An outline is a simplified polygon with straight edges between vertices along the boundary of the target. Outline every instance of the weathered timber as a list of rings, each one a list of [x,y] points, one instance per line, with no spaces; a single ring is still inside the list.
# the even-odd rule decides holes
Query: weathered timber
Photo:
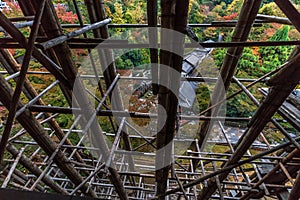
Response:
[[[299,54],[287,63],[286,63],[285,67],[278,72],[269,82],[272,87],[270,92],[266,98],[262,103],[255,114],[252,118],[248,126],[249,126],[238,143],[236,147],[236,151],[224,166],[225,167],[234,163],[237,163],[243,155],[252,144],[268,122],[272,119],[271,118],[289,95],[296,86],[300,80],[300,78],[298,75],[300,72],[299,64],[300,58],[300,54]],[[203,190],[199,196],[199,198],[207,199],[216,190],[216,186],[211,179],[208,186]],[[225,173],[220,175],[220,179],[224,180],[229,173]]]
[[[31,112],[27,110],[19,115],[17,119],[19,122],[26,130],[44,150],[49,156],[57,149],[57,145],[43,129],[39,123],[34,117]],[[74,183],[78,185],[83,180],[81,176],[77,171],[72,165],[63,153],[62,151],[59,151],[56,156],[54,160],[55,162],[61,169]],[[1,90],[0,100],[5,107],[9,108],[12,101],[13,90],[9,84],[5,80],[1,75],[0,78],[0,92]],[[93,191],[89,191],[89,195],[96,197],[96,195]],[[19,101],[16,108],[19,108],[23,106]]]

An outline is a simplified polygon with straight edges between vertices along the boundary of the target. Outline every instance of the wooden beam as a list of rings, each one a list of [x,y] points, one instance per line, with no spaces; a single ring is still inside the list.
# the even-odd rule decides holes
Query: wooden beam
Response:
[[[261,184],[273,178],[272,177],[273,175],[277,173],[280,168],[280,166],[278,163],[273,169],[260,180],[256,183],[255,183],[253,187],[254,189],[258,188]],[[281,160],[280,163],[285,164],[291,161],[293,158],[298,157],[299,157],[300,151],[296,149],[295,149]],[[250,199],[253,194],[248,192],[244,196],[243,195],[241,199]],[[277,175],[278,177],[278,174]]]
[[[103,74],[106,86],[109,87],[113,82],[116,76],[116,69],[115,65],[113,61],[113,55],[111,50],[106,50],[98,49],[98,55],[100,59]],[[89,0],[85,0],[85,3],[87,6],[89,17],[92,23],[96,21],[102,20],[106,18],[104,4],[103,0],[94,0],[96,1]],[[117,171],[113,167],[109,167],[110,172],[112,176],[110,176],[112,183],[113,183],[118,194],[120,199],[127,199],[128,197],[126,193],[123,185],[117,185],[122,183],[113,180],[118,177]],[[114,95],[114,99],[112,101],[112,97],[110,94],[110,101],[113,109],[124,110],[124,105],[123,105],[118,86],[116,86],[114,91],[116,95]],[[98,29],[94,29],[93,32],[95,38],[101,38],[105,39],[109,38],[108,26],[105,26]],[[126,126],[122,132],[122,139],[124,143],[124,147],[127,151],[131,151],[132,149],[130,141],[128,135],[127,127]],[[129,155],[128,162],[130,171],[135,171],[135,167],[133,157]],[[120,118],[115,118],[117,125],[121,123]]]
[[[177,117],[179,86],[180,88],[181,70],[184,50],[185,30],[187,24],[188,6],[190,1],[172,0],[173,1],[165,0],[161,0],[161,10],[162,14],[161,21],[162,25],[161,38],[160,63],[162,66],[160,68],[158,95],[158,103],[161,107],[158,108],[158,120],[157,126],[162,128],[158,132],[156,141],[157,151],[155,160],[156,166],[156,195],[161,199],[165,199],[160,197],[167,190],[167,182],[172,159],[172,141],[174,137]],[[174,30],[172,31],[166,31],[166,29]]]
[[[19,115],[17,119],[24,128],[47,154],[50,155],[57,150],[57,145],[43,129],[43,128],[35,118],[32,113],[27,110]],[[54,160],[59,167],[65,174],[74,184],[78,185],[82,182],[83,178],[81,176],[69,161],[69,159],[65,156],[63,152],[59,150]],[[1,75],[0,77],[0,90],[1,94],[0,96],[0,100],[5,107],[9,108],[12,101],[13,90],[9,84],[5,80]],[[89,195],[96,197],[96,194],[92,191],[87,191]],[[18,102],[18,109],[24,105],[20,102]]]
[[[17,68],[18,63],[15,60],[8,50],[0,50],[0,60],[3,66],[7,71],[10,75],[11,74],[19,72]],[[30,83],[26,78],[24,85],[24,87],[23,91],[27,98],[30,100],[37,97],[39,95],[38,94]],[[64,133],[57,122],[56,123],[55,119],[52,119],[48,121],[49,126],[55,131],[55,135],[61,140],[63,139],[65,134]],[[74,155],[78,162],[84,162],[78,152]],[[39,105],[45,106],[45,104],[41,98],[39,98],[36,103]],[[46,118],[50,118],[52,116],[48,113],[44,113]],[[73,145],[72,144],[68,138],[65,144],[69,145]],[[15,80],[16,82],[16,77]],[[16,114],[17,115],[18,111]]]
[[[278,6],[288,18],[298,31],[300,32],[300,23],[299,19],[300,15],[296,8],[294,6],[291,2],[292,1],[286,0],[275,0],[275,2]]]
[[[149,34],[149,43],[155,48],[151,48],[150,51],[151,68],[152,82],[152,90],[154,95],[157,95],[158,91],[158,34],[157,27],[158,15],[157,17],[158,9],[158,1],[156,0],[148,0],[147,3],[147,18],[149,29],[148,36]]]
[[[269,94],[258,109],[248,125],[248,127],[236,146],[236,150],[235,152],[224,166],[225,167],[238,162],[244,154],[249,148],[266,125],[271,119],[278,109],[290,94],[299,82],[300,80],[299,73],[300,75],[300,69],[299,65],[300,59],[300,54],[299,54],[287,63],[286,63],[284,68],[279,71],[277,75],[276,75],[270,79],[269,83],[272,87]],[[210,180],[208,187],[204,188],[199,197],[200,198],[206,199],[215,192],[216,186],[213,180]],[[227,176],[229,172],[220,175],[220,180],[224,180]]]
[[[300,192],[299,194],[300,186],[300,174],[299,171],[294,185],[290,193],[288,200],[295,200],[300,198]]]
[[[3,159],[4,153],[9,137],[13,124],[17,108],[17,104],[19,100],[25,80],[26,80],[26,74],[28,69],[34,46],[35,40],[36,39],[40,23],[43,13],[45,5],[45,0],[42,0],[39,6],[38,15],[35,16],[33,26],[31,31],[30,34],[28,45],[22,65],[20,73],[13,96],[11,106],[10,104],[9,112],[7,120],[0,144],[0,166]],[[1,17],[3,17],[3,15],[0,16]]]
[[[97,47],[101,42],[102,44],[98,48],[105,49],[132,49],[143,48],[147,49],[149,46],[153,46],[153,44],[147,44],[149,43],[141,44],[130,44],[125,40],[108,40],[92,38],[87,39],[81,38],[74,38],[67,41],[68,44],[71,49],[93,49]],[[256,41],[234,42],[216,42],[208,43],[200,42],[196,44],[189,43],[185,44],[185,48],[193,48],[201,46],[205,48],[219,48],[242,47],[252,47],[281,46],[300,45],[300,40],[292,40],[290,41]],[[16,42],[11,38],[0,38],[0,48],[15,49],[21,49],[25,47]],[[46,42],[46,38],[38,38],[36,42]],[[44,48],[38,43],[35,45],[40,48]],[[160,48],[161,44],[158,43],[157,48]]]
[[[211,99],[210,106],[214,104],[223,100],[226,92],[228,89],[238,64],[238,62],[242,54],[244,47],[232,47],[228,49],[222,65],[219,78],[215,86]],[[244,1],[242,9],[241,9],[238,21],[232,37],[232,42],[242,42],[246,41],[250,33],[251,28],[254,22],[260,6],[261,1],[259,0],[257,1],[247,0]],[[206,141],[210,133],[212,127],[210,122],[205,122],[200,125],[197,131],[197,136],[199,140],[199,145],[201,149],[203,149]],[[205,114],[207,115],[216,116],[219,112],[220,106],[222,105],[218,105],[212,110]]]
[[[264,156],[271,154],[288,146],[291,145],[291,142],[286,142],[288,143],[281,144],[269,150],[262,152],[251,157],[243,160],[239,160],[237,163],[227,166],[222,167],[222,168],[217,171],[216,171],[204,176],[185,184],[183,184],[183,187],[184,189],[192,187],[198,184],[202,183],[208,179],[213,178],[217,175],[222,175],[220,174],[229,172],[228,173],[233,169],[255,160],[257,159],[261,159]],[[178,187],[168,191],[161,196],[162,197],[169,195],[174,194],[177,192],[181,191],[181,189],[182,188]],[[297,141],[300,141],[300,137],[299,138],[298,136]],[[295,153],[294,155],[289,155],[292,157],[294,157]],[[198,159],[200,158],[198,157],[197,157]]]
[[[27,146],[23,147],[22,147],[20,151],[15,159],[15,160],[12,166],[9,171],[9,172],[2,184],[1,188],[6,188],[8,183],[9,183],[10,179],[11,179],[12,175],[13,174],[15,169],[16,169],[17,165],[19,162],[24,151],[26,147]]]
[[[171,146],[172,148],[171,142],[174,134],[175,128],[175,120],[171,120],[171,116],[169,116],[170,110],[169,106],[170,102],[168,97],[170,93],[169,89],[170,81],[170,75],[167,69],[160,67],[159,77],[158,100],[158,104],[162,107],[158,107],[158,114],[157,127],[162,127],[157,134],[156,143],[157,150],[155,160],[155,166],[156,196],[160,197],[159,196],[164,193],[167,189],[167,181],[171,164]],[[176,0],[161,0],[161,27],[164,29],[169,29],[174,30],[174,21],[175,15],[173,11],[172,13],[172,8],[175,8]],[[165,32],[167,31],[161,31],[161,35],[160,64],[165,66],[172,67],[172,54],[166,49],[172,50],[172,35]],[[163,119],[164,115],[164,111],[166,111],[167,117],[168,119]],[[171,103],[175,103],[175,113],[177,110],[177,101]],[[167,132],[168,128],[174,131]],[[169,126],[171,127],[167,127],[167,120]],[[163,197],[158,199],[164,199]],[[173,117],[177,116],[175,114]]]
[[[82,80],[78,78],[77,69],[75,64],[72,58],[70,50],[66,42],[65,42],[52,48],[62,68],[63,73],[67,79],[71,87],[70,89],[73,89],[75,82],[77,90],[73,93],[74,95],[73,102],[75,101],[79,107],[84,108],[86,112],[85,112],[83,116],[83,120],[80,122],[83,127],[94,111],[94,109],[86,92]],[[45,12],[42,19],[42,26],[48,38],[55,38],[63,35],[63,32],[58,20],[54,7],[51,0],[46,0]],[[101,152],[104,160],[109,153],[109,149],[103,134],[99,125],[96,120],[94,120],[91,127],[92,133],[90,137],[91,142],[96,143],[101,148]],[[120,197],[120,198],[127,199],[127,195],[125,190],[121,179],[116,170],[112,167],[110,167],[109,170],[111,174],[111,181],[114,185],[116,190]],[[37,8],[36,1],[31,1],[35,8]],[[69,99],[69,104],[72,105],[72,98]],[[91,23],[93,23],[104,19],[98,19]],[[72,95],[72,91],[71,93],[67,95]],[[90,193],[94,191],[89,190]],[[99,4],[98,0],[96,4]],[[108,38],[107,36],[102,38]],[[82,189],[85,190],[84,186]]]
[[[59,66],[55,63],[48,57],[45,54],[34,47],[32,55],[50,72],[66,87],[71,90],[71,87],[69,83],[66,79]],[[14,26],[0,11],[0,23],[3,28],[7,31],[7,33],[11,35],[15,41],[19,43],[19,45],[23,48],[28,48],[28,42],[24,35],[17,29]]]

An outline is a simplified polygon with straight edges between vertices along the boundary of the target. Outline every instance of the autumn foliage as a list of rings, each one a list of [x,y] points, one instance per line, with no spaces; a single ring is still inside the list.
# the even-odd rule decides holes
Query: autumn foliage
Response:
[[[23,16],[23,14],[20,7],[18,3],[11,0],[7,0],[5,1],[8,7],[3,9],[2,11],[6,16],[13,17],[18,17]]]
[[[223,17],[225,21],[226,20],[233,20],[237,18],[238,14],[238,12],[234,12],[236,13],[233,13],[229,15]]]
[[[58,3],[55,8],[57,15],[59,19],[62,23],[68,23],[73,24],[78,22],[78,18],[76,14],[70,11],[67,11],[66,7],[62,4]]]

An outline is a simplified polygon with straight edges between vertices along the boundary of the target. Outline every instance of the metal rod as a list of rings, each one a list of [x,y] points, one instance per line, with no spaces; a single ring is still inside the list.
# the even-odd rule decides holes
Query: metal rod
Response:
[[[300,150],[300,144],[295,141],[290,135],[276,120],[272,118],[271,121],[275,126],[275,127],[279,129],[288,140],[292,142],[295,146],[296,147]],[[242,83],[235,77],[233,77],[233,79],[237,84],[246,94],[257,107],[261,106],[260,105],[260,103]],[[262,134],[261,135],[264,137]]]
[[[99,28],[100,27],[104,26],[111,22],[111,19],[105,19],[105,20],[98,22],[95,23],[84,27],[72,32],[65,34],[67,35],[60,36],[56,38],[55,38],[43,43],[40,43],[44,50],[46,50],[53,47],[63,43],[64,42],[70,39],[78,36],[88,31]]]
[[[79,115],[74,121],[69,130],[67,134],[65,134],[64,138],[61,140],[56,149],[48,159],[46,163],[47,166],[43,171],[38,178],[31,187],[30,189],[31,191],[34,190],[37,185],[42,179],[44,177],[51,166],[51,165],[53,162],[54,157],[55,157],[60,149],[68,138],[70,134],[71,134],[73,129],[78,123],[81,117],[81,115]]]
[[[90,174],[87,178],[82,181],[82,183],[77,186],[71,193],[71,195],[73,195],[86,183],[102,169],[105,167],[105,164],[100,165],[98,168],[95,169],[93,173]]]
[[[35,22],[31,21],[27,21],[29,22],[14,23],[14,26],[19,29],[31,26],[33,26],[33,23]],[[5,32],[5,29],[0,26],[0,32]]]
[[[123,118],[122,119],[117,132],[115,138],[115,139],[113,143],[111,148],[110,153],[105,163],[105,167],[106,171],[107,169],[112,166],[110,166],[114,156],[115,152],[118,147],[120,140],[121,135],[123,127],[124,127],[125,121],[127,119]]]
[[[5,78],[6,81],[10,81],[8,80],[13,79],[19,76],[20,74],[20,72],[17,72]]]
[[[31,100],[16,112],[15,116],[16,118],[22,113],[29,107],[39,100],[41,97],[54,87],[59,83],[59,80],[57,80],[51,84],[46,88],[38,95]]]
[[[13,174],[15,169],[16,169],[17,165],[19,162],[24,151],[26,147],[27,146],[23,147],[22,147],[13,164],[9,171],[9,172],[2,184],[1,188],[6,188],[8,183],[9,183],[10,179],[11,179],[12,175]]]
[[[153,43],[147,44],[149,43],[143,44],[130,44],[123,41],[111,40],[107,41],[103,44],[103,40],[92,42],[91,39],[86,39],[82,39],[72,40],[67,41],[71,49],[93,49],[97,47],[104,49],[134,49],[145,48],[143,49],[153,48]],[[299,40],[293,40],[289,41],[266,41],[244,42],[217,42],[205,43],[201,42],[197,44],[187,43],[185,44],[185,48],[199,48],[199,46],[206,48],[219,48],[242,47],[258,47],[279,46],[283,46],[300,45]],[[0,48],[16,49],[25,48],[20,44],[13,42],[15,41],[7,42],[10,40],[6,38],[0,38]],[[157,48],[161,48],[161,44],[157,43]],[[35,44],[42,48],[44,47],[39,44]]]
[[[212,173],[195,180],[189,183],[183,185],[184,189],[185,188],[191,187],[200,183],[210,178],[225,172],[231,171],[234,168],[250,162],[272,153],[273,153],[288,146],[292,144],[291,142],[287,142],[276,146],[271,149],[257,154],[247,159],[238,161],[236,164],[232,164],[222,168],[217,171],[213,172]],[[181,190],[178,188],[175,189],[173,189],[166,192],[163,196],[169,195],[177,192]],[[296,141],[300,141],[300,137],[298,137],[297,136]],[[274,167],[274,171],[276,171],[276,170]],[[284,160],[287,160],[285,157]],[[292,153],[295,154],[295,152]],[[261,182],[263,180],[262,178]],[[288,156],[291,157],[293,156]]]
[[[91,116],[84,129],[83,130],[83,134],[85,134],[88,130],[95,119],[97,115],[97,111],[98,113],[100,109],[105,102],[109,95],[112,91],[116,85],[120,75],[118,74],[115,78],[114,80],[110,86],[107,90],[101,101],[97,106],[96,110],[95,111]]]
[[[188,26],[196,28],[209,27],[235,27],[236,25],[236,21],[231,21],[227,20],[229,21],[214,21],[211,23],[190,24],[188,24]],[[149,24],[108,24],[108,28],[145,28],[149,27]],[[76,28],[81,27],[81,24],[62,24],[62,27],[65,28]],[[259,27],[263,24],[261,23],[270,23],[267,21],[257,20],[254,26]],[[161,27],[161,24],[157,24],[155,27]],[[84,26],[88,26],[90,24],[84,24]],[[150,27],[154,27],[155,26],[152,26]]]
[[[145,113],[130,111],[101,110],[97,112],[93,115],[102,116],[114,116],[123,117],[142,118],[157,118],[158,116],[157,114],[149,113]],[[55,113],[68,114],[77,113],[79,114],[84,112],[80,109],[76,108],[69,108],[53,106],[47,106],[33,105],[29,107],[29,110],[36,112],[44,112]],[[178,115],[180,116],[182,120],[199,120],[203,121],[212,120],[222,120],[226,119],[228,121],[242,121],[247,122],[251,119],[250,118],[244,117],[228,117],[218,116],[214,117],[198,116],[182,115]]]
[[[264,80],[269,77],[273,75],[278,72],[285,67],[287,63],[284,63],[283,65],[272,71],[264,75],[255,81],[245,86],[246,89],[247,87],[247,89],[253,86],[258,83],[262,80]],[[198,114],[201,115],[202,115],[210,111],[210,110],[223,103],[227,100],[228,100],[243,92],[242,88],[241,90],[238,91],[218,102],[217,102],[213,105],[211,105],[211,106],[200,113]]]
[[[126,125],[137,133],[140,137],[146,141],[146,143],[150,145],[154,148],[156,148],[156,147],[153,143],[153,142],[147,139],[143,134],[139,132],[136,128],[126,121],[125,120]],[[132,150],[134,151],[137,149]]]
[[[224,127],[220,121],[218,123],[220,127],[224,137],[225,137],[227,143],[228,143],[230,150],[231,153],[234,153],[234,149],[232,145],[232,144],[227,136],[226,132],[224,128]],[[247,178],[247,176],[244,171],[241,165],[240,168],[239,166],[241,172],[242,172],[244,179],[248,185],[249,187],[250,185],[250,184]],[[233,169],[234,175],[235,173],[236,181],[238,181],[237,173],[236,169]]]

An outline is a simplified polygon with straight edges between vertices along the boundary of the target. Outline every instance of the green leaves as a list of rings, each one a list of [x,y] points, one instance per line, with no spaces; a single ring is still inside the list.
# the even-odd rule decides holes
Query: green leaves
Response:
[[[262,47],[259,51],[262,60],[263,72],[265,73],[275,69],[284,63],[288,58],[293,48],[294,47],[286,46],[274,46],[270,47]],[[282,27],[275,32],[275,34],[267,41],[289,41],[288,32],[289,34],[289,26],[285,25],[284,26],[280,26]]]

